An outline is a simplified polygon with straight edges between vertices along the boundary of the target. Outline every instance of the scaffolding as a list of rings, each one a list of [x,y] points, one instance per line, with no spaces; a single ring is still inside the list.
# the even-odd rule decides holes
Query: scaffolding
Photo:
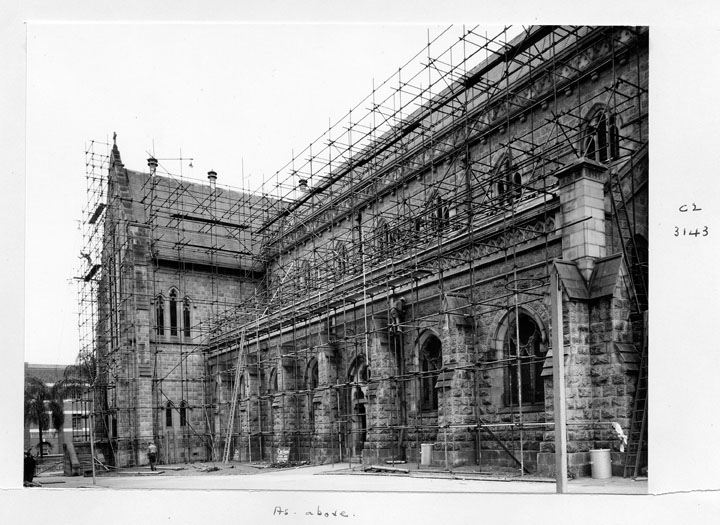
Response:
[[[481,34],[478,28],[449,28],[427,42],[425,48],[253,192],[218,187],[211,171],[209,185],[174,175],[151,156],[147,173],[131,175],[136,194],[109,191],[104,171],[122,163],[110,153],[89,161],[85,283],[82,299],[85,335],[81,356],[99,355],[96,411],[114,451],[127,450],[136,462],[144,440],[161,441],[161,459],[170,462],[210,457],[277,462],[280,451],[290,449],[292,461],[418,461],[425,443],[448,469],[462,459],[495,458],[495,464],[525,472],[552,425],[541,394],[550,325],[543,317],[553,259],[562,257],[559,190],[556,174],[579,158],[590,158],[609,169],[608,253],[624,253],[634,320],[647,308],[646,203],[641,202],[647,183],[647,28],[539,26]],[[594,423],[592,442],[610,442],[610,424]],[[567,425],[588,429],[587,418],[576,416]],[[147,409],[153,414],[151,428],[138,416]],[[451,408],[458,391],[462,410]],[[153,262],[144,269],[138,266],[143,257]],[[628,428],[630,413],[618,419]],[[639,341],[636,327],[626,330]]]

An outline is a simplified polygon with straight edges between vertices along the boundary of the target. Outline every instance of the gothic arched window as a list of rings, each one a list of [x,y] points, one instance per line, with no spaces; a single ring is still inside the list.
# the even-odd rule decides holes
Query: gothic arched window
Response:
[[[179,414],[180,423],[180,427],[183,427],[187,426],[187,409],[188,405],[186,401],[183,400],[180,405]]]
[[[619,154],[619,134],[615,115],[601,108],[593,113],[591,117],[587,122],[582,154],[586,157],[602,163],[618,158]]]
[[[515,313],[511,312],[504,321],[503,357],[506,361],[505,388],[504,398],[506,406],[517,406],[520,402],[524,405],[544,403],[544,388],[541,375],[545,356],[547,350],[544,338],[544,332],[533,317],[520,308],[519,313],[519,327],[515,320]]]
[[[450,207],[447,201],[441,197],[437,195],[434,207],[434,220],[437,230],[440,231],[445,230],[449,226],[450,216]]]
[[[349,408],[351,433],[350,438],[350,447],[353,455],[359,455],[363,448],[367,435],[366,395],[367,383],[369,379],[369,370],[363,354],[355,358],[348,371],[347,379],[352,384],[348,391],[347,401]]]
[[[379,257],[383,257],[389,253],[390,245],[390,232],[388,224],[384,220],[380,220],[378,224],[376,229],[375,240],[375,245],[376,253]]]
[[[509,154],[504,154],[495,169],[496,186],[498,201],[499,205],[510,204],[522,196],[522,175],[513,164]]]
[[[522,195],[522,177],[520,171],[515,171],[513,175],[512,182],[512,190],[511,194],[513,199],[519,199]]]
[[[156,299],[155,309],[156,319],[156,333],[160,336],[164,335],[164,331],[165,315],[164,316],[165,303],[164,296],[160,295]]]
[[[341,278],[345,275],[348,269],[348,253],[344,243],[339,240],[336,244],[335,253],[336,251],[336,268],[338,277]]]
[[[171,336],[178,336],[178,322],[177,299],[177,290],[173,289],[169,293],[170,298],[169,302],[170,332]]]
[[[308,401],[308,415],[310,426],[314,431],[315,425],[315,406],[314,399],[315,391],[318,387],[319,383],[319,364],[317,358],[313,358],[308,365],[306,373],[306,377],[305,386],[308,391],[309,398]]]
[[[270,373],[268,385],[268,392],[271,393],[276,393],[278,390],[278,385],[277,368],[273,368]]]
[[[421,347],[419,356],[421,377],[421,411],[434,411],[438,409],[438,394],[436,386],[442,365],[442,346],[440,340],[432,334]]]
[[[165,421],[166,427],[170,428],[171,427],[173,426],[173,407],[174,409],[172,402],[168,401],[165,408]]]
[[[183,330],[184,336],[188,338],[191,337],[191,306],[189,298],[185,297],[183,301]]]

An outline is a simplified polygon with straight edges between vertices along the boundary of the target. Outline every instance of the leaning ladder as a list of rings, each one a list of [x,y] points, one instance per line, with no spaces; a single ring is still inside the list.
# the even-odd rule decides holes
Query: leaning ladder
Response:
[[[644,312],[644,326],[643,343],[640,366],[628,439],[624,469],[624,477],[631,477],[635,478],[639,476],[643,457],[647,455],[647,433],[648,399],[648,336],[647,332],[648,322],[647,312]]]
[[[232,438],[235,414],[240,387],[242,372],[241,364],[245,339],[245,327],[241,331],[241,337],[240,344],[238,348],[238,355],[237,359],[233,391],[229,416],[228,418],[227,431],[223,456],[223,464],[227,464],[229,460],[230,452],[232,448]]]
[[[628,212],[628,203],[623,191],[618,171],[611,170],[608,183],[612,212],[619,235],[620,247],[629,270],[628,278],[633,292],[633,297],[638,312],[645,311],[648,299],[648,290],[642,270],[643,262],[639,261],[639,256],[635,242],[635,228]],[[645,144],[638,152],[634,153],[630,159],[630,177],[633,177],[634,166],[637,157],[646,153],[647,145]],[[629,247],[627,241],[631,241]]]

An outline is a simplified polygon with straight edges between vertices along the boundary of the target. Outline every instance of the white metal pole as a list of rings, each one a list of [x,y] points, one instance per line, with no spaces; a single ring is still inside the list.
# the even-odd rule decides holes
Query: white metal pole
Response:
[[[567,493],[567,454],[566,421],[565,384],[564,361],[563,326],[562,303],[562,293],[558,274],[554,265],[551,275],[552,338],[553,366],[553,392],[555,447],[555,461],[556,493]]]
[[[90,432],[90,436],[91,458],[91,468],[92,472],[93,484],[94,486],[96,483],[95,456],[94,447],[95,432],[94,431],[95,424],[94,417],[94,407],[92,412],[90,414],[90,422],[91,420],[90,427],[91,425]]]

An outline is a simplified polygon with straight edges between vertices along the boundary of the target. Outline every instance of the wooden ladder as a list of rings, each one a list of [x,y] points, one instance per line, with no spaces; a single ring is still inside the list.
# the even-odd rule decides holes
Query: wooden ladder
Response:
[[[648,315],[646,310],[643,320],[643,344],[638,379],[635,393],[632,416],[625,456],[624,477],[630,477],[635,478],[639,476],[643,462],[647,463],[648,439],[647,419],[648,415]]]
[[[648,299],[648,290],[644,268],[645,263],[640,261],[634,235],[635,231],[634,224],[628,212],[628,203],[623,191],[619,173],[613,170],[609,174],[608,186],[613,216],[618,231],[621,250],[629,272],[628,278],[632,289],[637,313],[647,309]],[[630,157],[630,177],[634,177],[633,172],[636,158],[645,153],[646,145]],[[631,241],[630,246],[627,241]]]

